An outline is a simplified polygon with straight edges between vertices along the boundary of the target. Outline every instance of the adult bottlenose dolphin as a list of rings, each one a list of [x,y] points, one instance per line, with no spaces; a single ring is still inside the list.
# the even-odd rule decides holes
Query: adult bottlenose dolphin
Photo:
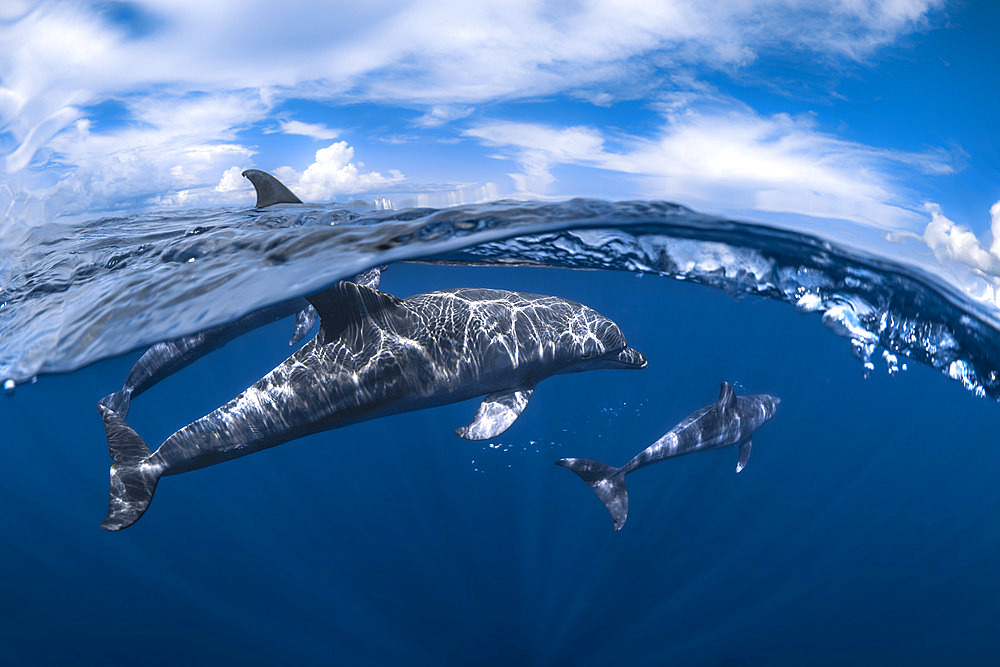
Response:
[[[455,431],[466,439],[489,439],[505,431],[525,408],[536,384],[549,375],[603,368],[644,368],[647,362],[642,354],[629,347],[616,323],[581,304],[560,298],[489,289],[460,289],[432,292],[402,299],[346,281],[308,298],[322,318],[318,334],[258,382],[221,407],[172,434],[154,453],[112,409],[101,405],[111,459],[109,512],[101,528],[119,531],[139,519],[148,506],[160,476],[182,473],[240,457],[302,436],[382,416],[451,403],[486,394],[472,423]]]
[[[569,468],[582,478],[596,493],[611,515],[616,532],[624,526],[628,512],[628,495],[624,477],[628,473],[662,460],[700,451],[739,445],[737,474],[745,467],[750,455],[753,433],[773,417],[780,399],[768,394],[736,396],[731,385],[723,381],[717,402],[693,413],[619,469],[589,459],[567,458],[557,460],[556,464]]]
[[[288,344],[293,345],[300,341],[315,325],[317,314],[305,298],[286,301],[248,314],[232,322],[213,327],[195,334],[157,343],[147,350],[134,365],[120,390],[101,398],[100,402],[124,418],[129,413],[131,399],[147,390],[162,380],[245,333],[294,314],[296,318],[295,327]],[[257,196],[257,209],[281,203],[300,204],[301,200],[276,178],[263,171],[252,169],[241,172],[254,186]],[[353,282],[372,288],[378,288],[384,265],[370,269],[354,277]]]

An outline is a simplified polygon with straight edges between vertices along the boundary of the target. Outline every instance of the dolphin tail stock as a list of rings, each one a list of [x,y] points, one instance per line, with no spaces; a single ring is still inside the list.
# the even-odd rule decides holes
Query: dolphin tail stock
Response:
[[[99,405],[103,405],[118,415],[123,418],[128,414],[130,407],[130,403],[132,391],[131,388],[126,387],[104,397],[99,401]]]
[[[162,473],[161,467],[146,463],[151,451],[134,430],[124,422],[118,414],[104,404],[99,404],[98,408],[105,424],[109,453],[113,461],[110,472],[109,510],[100,528],[109,531],[118,531],[131,525],[140,518],[149,506],[157,483]]]
[[[624,479],[621,469],[592,460],[576,458],[562,458],[555,463],[573,471],[589,486],[594,490],[600,500],[604,503],[610,514],[616,531],[621,530],[626,521],[628,512],[628,494]]]

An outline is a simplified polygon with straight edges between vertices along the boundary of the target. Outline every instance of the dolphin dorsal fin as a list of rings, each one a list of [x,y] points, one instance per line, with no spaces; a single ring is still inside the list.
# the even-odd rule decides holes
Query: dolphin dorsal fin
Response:
[[[270,174],[256,169],[249,169],[242,172],[243,176],[249,180],[255,188],[257,196],[256,208],[262,208],[280,203],[286,203],[301,204],[301,200],[276,178]]]
[[[733,388],[729,383],[724,381],[721,385],[720,394],[716,404],[718,408],[724,411],[727,411],[735,407],[735,396]]]
[[[306,297],[320,316],[320,342],[336,337],[349,323],[377,314],[385,314],[402,306],[402,300],[390,294],[343,280],[325,290]]]

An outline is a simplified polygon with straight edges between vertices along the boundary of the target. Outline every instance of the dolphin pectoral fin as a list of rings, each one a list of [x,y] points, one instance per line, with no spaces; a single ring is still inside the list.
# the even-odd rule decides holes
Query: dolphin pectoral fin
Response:
[[[319,314],[311,304],[309,306],[301,310],[296,313],[295,327],[292,335],[289,340],[289,345],[294,345],[304,338],[314,326]]]
[[[470,425],[456,429],[456,434],[463,438],[471,440],[483,440],[495,437],[507,430],[514,422],[525,408],[534,390],[533,386],[532,388],[499,392],[488,395],[481,404],[473,421]]]
[[[727,411],[735,407],[735,396],[733,388],[731,384],[725,381],[721,383],[720,393],[716,405],[721,411]]]
[[[751,452],[752,440],[749,439],[739,444],[739,454],[738,463],[736,469],[737,473],[741,472],[745,467],[748,461]]]
[[[252,182],[257,195],[256,208],[262,208],[280,203],[286,203],[301,204],[301,200],[276,178],[270,174],[256,169],[249,169],[242,172],[243,176]]]

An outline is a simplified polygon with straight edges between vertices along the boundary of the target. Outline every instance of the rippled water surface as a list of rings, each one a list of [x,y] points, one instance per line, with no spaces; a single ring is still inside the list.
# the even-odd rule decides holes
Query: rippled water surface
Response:
[[[32,229],[4,262],[0,314],[0,378],[22,382],[40,373],[68,371],[146,344],[200,331],[268,305],[308,294],[373,266],[406,260],[597,269],[659,275],[721,288],[733,294],[756,294],[784,301],[803,311],[820,313],[824,324],[847,339],[868,372],[880,356],[892,373],[900,369],[900,357],[932,365],[980,396],[998,397],[1000,353],[996,343],[1000,310],[972,300],[924,261],[884,242],[875,252],[799,231],[707,216],[667,202],[618,202],[573,200],[555,204],[506,202],[441,209],[365,212],[334,206],[281,205],[261,210],[220,210],[138,215]]]

